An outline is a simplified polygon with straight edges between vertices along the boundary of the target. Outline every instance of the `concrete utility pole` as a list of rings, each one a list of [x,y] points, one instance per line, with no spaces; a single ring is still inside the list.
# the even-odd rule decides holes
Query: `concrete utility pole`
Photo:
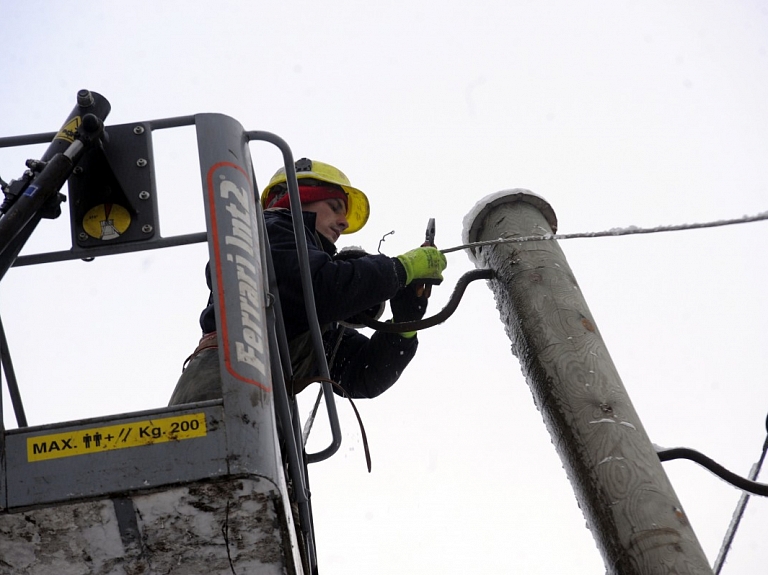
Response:
[[[616,575],[713,574],[705,556],[622,383],[574,277],[556,240],[485,245],[471,248],[478,267],[493,268],[497,278],[489,282],[508,335],[534,397],[573,486],[578,501],[604,559],[607,573]],[[515,189],[497,195],[467,222],[465,240],[472,243],[502,238],[541,236],[556,232],[556,216],[547,202],[527,190]]]

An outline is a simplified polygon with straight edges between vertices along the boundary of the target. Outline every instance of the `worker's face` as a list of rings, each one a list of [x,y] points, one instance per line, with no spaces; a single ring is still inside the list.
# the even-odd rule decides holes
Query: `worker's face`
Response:
[[[317,201],[302,205],[302,210],[316,213],[316,230],[330,241],[335,244],[342,232],[350,226],[346,217],[346,204],[340,199],[334,198]]]

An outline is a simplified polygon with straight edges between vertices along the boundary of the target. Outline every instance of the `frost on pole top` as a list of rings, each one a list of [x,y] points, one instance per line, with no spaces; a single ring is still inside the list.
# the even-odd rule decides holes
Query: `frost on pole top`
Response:
[[[491,210],[503,204],[518,202],[528,203],[540,210],[551,228],[552,234],[557,232],[557,219],[554,211],[548,202],[542,197],[526,189],[520,188],[515,188],[500,191],[490,194],[481,199],[466,215],[463,220],[462,243],[469,244],[477,242],[486,216]],[[469,247],[467,251],[469,257],[475,264],[479,264],[475,248]]]

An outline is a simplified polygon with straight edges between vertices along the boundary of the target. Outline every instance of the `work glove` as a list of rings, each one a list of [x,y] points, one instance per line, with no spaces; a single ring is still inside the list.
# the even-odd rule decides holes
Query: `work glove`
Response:
[[[415,288],[411,285],[400,289],[394,297],[390,301],[390,305],[392,312],[394,322],[398,323],[416,321],[422,319],[426,312],[428,298],[424,295],[419,296]]]
[[[417,279],[426,279],[439,280],[435,283],[440,283],[443,279],[442,272],[447,266],[447,262],[445,257],[436,247],[420,247],[396,257],[402,264],[406,272],[406,285]]]
[[[428,299],[426,295],[423,295],[423,290],[419,293],[414,285],[409,285],[400,289],[390,301],[390,306],[393,317],[392,321],[395,323],[400,323],[421,320],[426,311]],[[398,334],[403,338],[410,339],[416,336],[417,331],[409,331]]]

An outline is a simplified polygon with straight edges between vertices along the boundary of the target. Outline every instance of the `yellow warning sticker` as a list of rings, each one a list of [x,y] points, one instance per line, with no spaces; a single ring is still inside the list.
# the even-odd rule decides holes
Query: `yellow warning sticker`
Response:
[[[202,437],[207,435],[205,412],[179,416],[84,429],[61,433],[31,437],[27,439],[28,462],[32,462],[58,458],[104,452],[106,451]]]
[[[106,240],[115,239],[124,233],[130,225],[131,221],[131,216],[127,209],[117,204],[100,204],[90,209],[85,215],[82,222],[83,228],[89,236],[97,239]]]
[[[71,143],[75,140],[76,133],[81,123],[81,119],[79,116],[75,116],[66,123],[60,130],[57,134],[54,139],[62,139]]]

